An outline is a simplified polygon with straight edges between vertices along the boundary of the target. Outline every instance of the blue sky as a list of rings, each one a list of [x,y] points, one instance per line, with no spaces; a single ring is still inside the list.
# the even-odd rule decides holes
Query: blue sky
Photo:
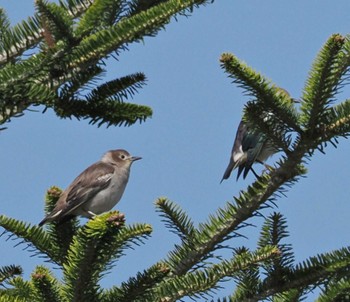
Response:
[[[64,188],[86,167],[99,159],[104,152],[111,149],[123,148],[144,158],[134,164],[126,192],[116,208],[124,213],[128,223],[145,222],[152,224],[154,231],[151,239],[144,245],[128,252],[104,282],[105,286],[117,284],[166,256],[178,239],[166,229],[155,209],[154,202],[158,197],[165,196],[179,204],[196,223],[205,221],[210,213],[223,206],[254,180],[253,175],[236,183],[235,176],[220,184],[221,177],[226,167],[236,130],[244,105],[249,100],[231,81],[219,66],[219,57],[224,51],[233,53],[277,84],[289,91],[294,98],[300,97],[310,67],[319,50],[332,33],[350,33],[350,2],[346,0],[331,1],[319,0],[300,1],[260,0],[243,1],[217,0],[212,4],[195,10],[190,18],[179,17],[177,23],[174,19],[156,38],[146,38],[144,43],[130,45],[130,50],[120,54],[119,61],[109,60],[105,80],[141,71],[148,77],[147,85],[130,101],[152,107],[155,115],[144,123],[128,127],[96,128],[85,121],[59,120],[50,109],[43,115],[39,107],[37,112],[26,112],[25,116],[11,121],[0,135],[1,160],[2,172],[0,176],[1,201],[0,213],[35,224],[42,220],[45,191],[53,184]],[[349,168],[348,156],[350,149],[349,141],[341,138],[337,149],[331,146],[326,149],[326,155],[317,152],[309,164],[307,177],[289,190],[287,197],[277,200],[278,210],[285,215],[288,221],[290,235],[289,240],[293,245],[297,262],[310,256],[349,245],[348,230],[350,226],[348,215],[350,209],[348,172]],[[1,240],[2,258],[0,265],[21,264],[27,277],[41,260],[30,255],[4,236]],[[13,24],[33,13],[33,0],[0,0],[0,6],[6,9]],[[234,246],[244,245],[254,248],[262,218],[250,220],[259,227],[242,230],[249,240],[239,239],[232,242]],[[346,87],[339,100],[345,99],[350,91]],[[278,156],[268,160],[272,165]],[[265,210],[266,215],[273,211]]]

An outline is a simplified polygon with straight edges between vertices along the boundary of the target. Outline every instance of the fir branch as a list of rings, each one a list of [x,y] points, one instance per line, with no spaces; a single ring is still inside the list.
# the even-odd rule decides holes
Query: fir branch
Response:
[[[0,8],[0,31],[1,35],[0,36],[0,40],[3,42],[2,40],[10,27],[10,20],[9,20],[7,15],[4,9],[2,8]]]
[[[122,283],[120,288],[115,287],[102,296],[102,301],[106,302],[110,302],[118,300],[118,302],[127,302],[131,301],[135,302],[150,301],[154,301],[159,297],[154,297],[151,293],[153,288],[163,280],[169,273],[169,268],[163,263],[158,263],[141,273],[137,273],[136,277],[129,278],[129,280]]]
[[[107,98],[114,97],[120,101],[125,101],[129,97],[133,97],[137,90],[141,88],[145,85],[146,81],[146,76],[142,73],[137,73],[130,75],[126,76],[106,82],[92,90],[86,97],[87,101],[91,102],[96,101]]]
[[[298,176],[302,175],[305,172],[299,164],[304,153],[302,153],[296,158],[289,158],[284,160],[279,167],[274,170],[269,174],[263,175],[244,192],[236,199],[236,205],[228,203],[225,209],[219,209],[216,216],[211,216],[209,222],[200,225],[200,229],[191,240],[191,245],[185,242],[169,255],[168,263],[176,275],[182,275],[205,259],[214,250],[220,247],[221,243],[232,236],[231,234],[245,221],[256,213],[268,201],[273,201],[276,195],[280,190],[283,194],[284,189],[284,185],[291,185],[296,181]]]
[[[273,302],[295,302],[304,301],[305,297],[305,295],[302,289],[301,290],[297,289],[292,289],[285,292],[274,295],[272,299]]]
[[[42,80],[43,72],[42,70],[44,66],[43,61],[45,60],[45,56],[42,53],[37,55],[32,55],[29,59],[20,61],[15,64],[8,64],[4,66],[4,67],[0,69],[0,86],[4,91],[6,87],[5,84],[10,85],[17,85],[23,83],[29,79],[31,79],[31,82],[37,83]],[[32,80],[36,74],[36,81]],[[38,74],[40,76],[38,79]]]
[[[97,0],[92,2],[93,3],[81,18],[75,31],[75,35],[82,37],[97,31],[103,28],[113,25],[117,19],[120,19],[120,15],[124,9],[124,1],[106,0]]]
[[[168,0],[131,0],[129,6],[129,8],[127,14],[128,15],[130,16],[141,12],[146,10],[161,3],[163,3],[167,1]]]
[[[172,16],[208,2],[204,0],[188,0],[180,2],[176,0],[170,0],[127,18],[123,18],[117,23],[84,37],[82,41],[72,33],[72,23],[76,15],[68,15],[67,8],[71,13],[74,7],[83,7],[81,12],[85,11],[90,8],[93,2],[85,1],[71,0],[66,3],[60,2],[60,6],[53,4],[47,4],[42,0],[37,1],[46,22],[46,38],[51,47],[48,51],[44,50],[26,60],[22,60],[15,64],[7,65],[0,70],[0,98],[3,102],[0,106],[0,123],[9,122],[12,117],[21,116],[29,106],[42,104],[47,108],[53,107],[58,116],[63,117],[89,118],[91,124],[124,125],[130,125],[138,121],[142,122],[153,114],[149,107],[118,103],[118,93],[122,95],[134,93],[134,89],[144,84],[140,81],[119,92],[113,96],[96,100],[97,96],[93,93],[100,93],[101,89],[94,90],[90,96],[94,102],[83,101],[76,95],[72,94],[73,90],[68,88],[78,89],[77,84],[85,84],[79,75],[87,72],[89,76],[84,80],[91,82],[97,74],[96,65],[102,65],[101,60],[108,57],[110,53],[126,47],[127,43],[139,41],[145,36],[154,35],[167,24]],[[37,14],[32,23],[34,30],[42,35],[43,31],[40,27],[40,18]],[[13,45],[20,45],[22,39],[18,37]],[[23,25],[27,29],[32,32],[31,26]],[[22,26],[18,31],[23,34]],[[31,32],[26,32],[29,36]],[[73,106],[77,106],[76,111]]]
[[[288,237],[288,231],[285,229],[287,228],[286,219],[279,213],[274,212],[265,220],[258,243],[258,247],[262,247],[266,245],[270,245],[278,247],[280,251],[280,257],[276,257],[270,262],[265,263],[263,266],[267,273],[267,277],[265,281],[274,284],[285,282],[288,278],[294,262],[294,257],[291,245],[287,244],[281,243],[282,240]]]
[[[98,283],[101,278],[111,267],[112,263],[122,255],[124,250],[140,242],[150,234],[151,230],[150,225],[137,225],[133,227],[124,227],[124,216],[115,211],[107,213],[97,216],[80,229],[74,237],[67,256],[67,260],[64,265],[64,271],[65,289],[64,293],[65,297],[68,301],[96,301],[100,299],[102,294]]]
[[[245,90],[246,94],[255,98],[257,102],[261,102],[261,107],[264,107],[263,112],[271,113],[285,124],[285,128],[291,131],[301,132],[299,124],[299,116],[294,106],[294,101],[285,90],[273,85],[272,83],[261,74],[255,71],[232,54],[225,53],[220,57],[221,66],[233,81],[237,85]]]
[[[194,265],[198,265],[206,257],[223,241],[244,221],[255,213],[268,200],[272,201],[279,191],[284,194],[283,184],[289,186],[296,181],[298,175],[302,175],[305,171],[301,164],[309,152],[319,147],[320,142],[318,136],[308,137],[301,135],[296,139],[293,151],[287,153],[287,157],[282,160],[277,168],[268,175],[262,177],[249,188],[247,192],[242,192],[240,197],[236,199],[237,205],[229,204],[227,209],[219,209],[219,215],[211,217],[209,223],[201,225],[199,232],[195,234],[194,238],[190,245],[186,242],[179,246],[170,254],[168,263],[173,269],[175,275],[180,276],[184,274],[191,269]],[[289,280],[291,272],[291,260],[289,252],[289,247],[285,245],[285,258],[279,265],[283,267],[285,264],[287,270],[285,276]],[[271,279],[267,278],[264,282],[264,287],[272,286]],[[261,78],[251,80],[257,85],[262,82]],[[274,241],[279,240],[283,233],[275,237]],[[266,82],[266,87],[261,87],[263,92],[265,88],[269,89],[269,85]],[[298,123],[298,119],[295,119],[295,123]],[[258,295],[255,301],[261,297]],[[294,289],[288,287],[286,290]],[[252,89],[253,92],[259,89]],[[253,85],[247,85],[248,88]]]
[[[53,103],[53,100],[57,97],[55,93],[47,83],[41,82],[43,75],[43,56],[32,56],[29,60],[18,62],[20,63],[5,66],[4,68],[0,69],[0,124],[7,122],[13,117],[17,117],[23,115],[24,110],[31,105],[38,105],[43,103],[48,104]]]
[[[98,66],[90,68],[88,72],[83,74],[79,74],[68,84],[63,87],[60,92],[60,98],[55,104],[54,108],[58,116],[65,118],[69,118],[74,117],[78,118],[89,119],[92,124],[98,123],[99,127],[103,124],[112,125],[130,125],[138,121],[141,122],[152,115],[152,111],[149,107],[127,103],[123,103],[123,101],[134,95],[138,89],[145,85],[146,78],[143,73],[137,73],[133,74],[109,81],[95,88],[85,96],[85,100],[78,100],[75,95],[79,93],[78,89],[84,84],[97,74],[99,70]]]
[[[60,266],[65,261],[69,249],[73,239],[73,237],[76,233],[79,227],[79,223],[77,219],[72,219],[62,224],[50,223],[46,225],[47,232],[51,238],[52,244],[57,248],[56,252],[60,261]]]
[[[24,115],[23,111],[26,109],[28,103],[19,101],[20,102],[11,102],[13,103],[7,102],[1,102],[0,100],[0,125],[1,125],[7,122],[11,121],[12,118],[16,118],[20,117]],[[5,128],[1,128],[2,131]],[[1,104],[1,103],[5,103],[6,104]]]
[[[163,222],[164,220],[166,226],[174,233],[180,236],[181,239],[190,241],[192,236],[194,235],[195,229],[194,225],[192,221],[182,209],[177,205],[165,198],[159,198],[156,202],[157,211],[160,212],[160,216],[163,217]]]
[[[346,137],[350,134],[350,99],[343,102],[328,109],[326,114],[327,118],[327,123],[324,128],[321,138],[325,142],[335,137],[343,136]]]
[[[119,102],[119,101],[111,99],[107,99],[103,100],[99,100],[95,102],[90,102],[83,100],[60,100],[58,104],[55,105],[54,109],[57,115],[62,118],[68,118],[75,117],[78,119],[90,119],[90,123],[100,126],[104,124],[108,126],[114,125],[116,126],[125,124],[124,125],[128,126],[138,121],[141,122],[152,115],[152,111],[150,107],[135,104]]]
[[[185,0],[183,1],[173,0],[168,1],[141,12],[128,18],[123,19],[115,25],[109,28],[101,30],[95,34],[92,34],[82,40],[80,44],[72,50],[72,58],[70,68],[76,68],[83,65],[94,63],[107,56],[112,52],[116,51],[124,45],[133,42],[138,42],[142,40],[144,36],[155,36],[157,32],[169,23],[171,17],[179,13],[189,9],[196,5],[208,3],[208,0]]]
[[[27,21],[23,21],[15,26],[10,28],[6,31],[6,35],[4,35],[2,40],[5,42],[0,49],[0,66],[12,61],[16,58],[20,56],[27,50],[34,47],[39,43],[42,38],[42,30],[40,27],[40,23],[39,19],[37,15],[28,18]]]
[[[72,219],[62,224],[52,223],[46,224],[47,232],[51,239],[52,244],[57,247],[57,251],[59,259],[63,259],[61,261],[62,264],[65,261],[67,254],[69,248],[72,241],[73,236],[78,230],[79,224],[77,219]],[[45,213],[47,214],[51,212],[54,208],[62,192],[62,190],[57,187],[53,186],[47,191],[46,198]]]
[[[60,6],[54,3],[47,3],[46,0],[36,0],[36,5],[39,15],[43,29],[43,35],[50,48],[54,47],[56,42],[61,40],[66,41],[70,47],[77,42],[73,34],[73,21],[67,10]],[[46,39],[49,35],[50,39]]]
[[[246,104],[244,111],[244,115],[243,119],[249,126],[249,131],[255,132],[258,134],[262,134],[273,146],[277,151],[281,150],[286,154],[290,154],[292,142],[291,136],[293,129],[288,128],[282,119],[271,112],[266,112],[266,106],[263,102],[255,101],[251,101]]]
[[[114,238],[119,232],[120,228],[124,225],[124,217],[116,212],[108,214],[113,219],[109,224],[106,215],[101,215],[97,220],[90,220],[74,237],[67,256],[67,260],[64,265],[64,278],[66,290],[64,291],[64,295],[67,301],[95,301],[100,300],[100,290],[97,284],[100,278],[101,271],[105,268],[106,262],[100,263],[98,250],[101,244],[111,243]],[[115,254],[111,249],[107,256]],[[104,220],[104,226],[102,224],[101,216],[103,216]]]
[[[309,145],[309,154],[312,154],[315,149],[317,149],[324,153],[323,149],[329,143],[336,147],[338,143],[337,138],[342,137],[347,138],[350,134],[350,100],[346,100],[346,101],[328,108],[323,117],[323,121],[314,132],[312,136],[303,135],[297,139],[299,140],[295,142],[295,146],[303,144]]]
[[[259,277],[259,272],[260,266],[253,266],[249,268],[238,272],[234,277],[237,282],[236,287],[233,294],[230,298],[230,301],[244,301],[248,300],[251,296],[255,294],[261,285],[261,281]],[[238,255],[246,255],[249,250],[243,247],[239,249],[235,249],[235,253]],[[273,258],[278,258],[280,255],[275,255],[277,256]],[[265,263],[263,261],[262,265]]]
[[[0,302],[27,302],[29,301],[25,299],[25,298],[13,296],[13,295],[9,293],[4,292],[0,294]]]
[[[35,299],[35,297],[34,288],[32,283],[28,281],[24,281],[23,278],[18,276],[13,278],[8,281],[8,284],[14,287],[4,292],[0,296],[0,297],[4,295],[7,298],[9,298],[9,300],[5,300],[6,302],[9,301],[23,301],[28,302],[26,301],[40,302]]]
[[[280,293],[286,292],[295,289],[305,292],[325,283],[330,278],[333,276],[340,278],[348,276],[348,268],[350,264],[350,247],[346,248],[343,248],[330,253],[321,254],[310,258],[299,264],[292,270],[288,280],[282,284],[275,285],[273,286],[267,282],[262,286],[259,292],[254,297],[254,301],[259,301]]]
[[[165,3],[169,0],[130,0],[129,3],[129,8],[127,12],[126,16],[131,16],[147,10],[162,3]],[[210,1],[202,1],[202,3],[198,3],[194,4],[184,11],[179,13],[181,15],[187,16],[191,13],[193,12],[194,7],[198,7],[203,4],[215,2],[212,0]]]
[[[7,42],[6,43],[4,49],[0,49],[0,65],[5,64],[20,56],[27,50],[33,48],[38,45],[43,38],[43,29],[41,26],[40,16],[36,13],[33,17],[29,17],[27,21],[23,21],[12,28],[10,28],[5,38]],[[61,6],[67,10],[70,14],[72,18],[76,18],[82,15],[89,7],[93,2],[92,0],[67,0],[67,4],[62,1],[59,1]]]
[[[61,302],[62,300],[60,294],[60,290],[58,282],[51,274],[49,270],[43,266],[39,266],[34,271],[31,276],[34,289],[35,293],[36,300],[42,302]]]
[[[45,214],[47,214],[51,212],[54,208],[59,198],[63,191],[58,187],[54,186],[52,186],[47,190],[45,198]]]
[[[103,73],[104,69],[98,65],[91,65],[82,72],[75,71],[70,74],[70,78],[62,85],[59,88],[58,95],[61,100],[68,100],[76,98],[76,96],[81,94],[85,95],[87,90],[92,88],[90,86],[95,85],[94,81],[100,80],[99,75]]]
[[[8,38],[10,25],[10,21],[4,9],[0,7],[0,52],[4,51],[8,46]]]
[[[16,245],[22,244],[27,244],[27,248],[29,247],[34,248],[30,251],[32,252],[36,251],[36,254],[44,254],[48,256],[54,263],[60,264],[62,260],[59,256],[56,245],[54,247],[51,236],[41,228],[37,226],[32,226],[29,224],[15,219],[9,218],[4,215],[0,215],[0,226],[4,228],[5,230],[2,235],[9,233],[13,233],[7,238],[11,238],[14,234],[18,239],[23,239]]]
[[[330,37],[319,53],[313,65],[305,86],[302,98],[303,102],[300,110],[304,113],[301,117],[301,121],[310,135],[319,127],[328,108],[339,88],[340,80],[347,70],[349,66],[349,59],[345,59],[346,64],[343,64],[344,60],[344,54],[342,48],[345,42],[345,38],[338,34],[335,34]]]
[[[324,290],[316,301],[319,302],[324,302],[345,301],[349,301],[350,297],[350,281],[347,275],[347,278],[339,281],[337,282],[333,282],[329,284],[327,284],[327,288]]]
[[[22,273],[23,272],[21,267],[16,265],[10,265],[8,266],[4,266],[0,267],[0,285],[3,285],[4,281],[13,277],[17,275],[21,275]]]
[[[230,277],[234,276],[239,272],[255,266],[259,263],[272,258],[279,254],[279,250],[274,247],[267,247],[267,246],[252,253],[248,252],[237,256],[230,260],[225,260],[221,262],[203,270],[198,270],[181,276],[177,276],[160,284],[156,291],[161,301],[168,301],[166,302],[176,301],[186,296],[195,297],[202,297],[210,291],[216,290],[218,282],[226,277]]]
[[[60,5],[68,11],[70,11],[69,12],[73,18],[77,18],[81,16],[82,14],[86,12],[86,11],[94,2],[94,0],[59,0]]]

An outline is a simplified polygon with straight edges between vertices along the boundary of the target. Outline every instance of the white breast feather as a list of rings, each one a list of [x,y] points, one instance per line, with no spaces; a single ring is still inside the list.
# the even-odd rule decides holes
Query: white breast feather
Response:
[[[85,212],[89,211],[95,214],[100,214],[110,210],[118,203],[122,196],[124,192],[129,176],[129,171],[122,177],[112,177],[116,175],[110,173],[99,177],[98,180],[102,180],[107,181],[111,178],[111,182],[106,189],[102,190],[98,193],[89,201],[84,205],[82,210]]]

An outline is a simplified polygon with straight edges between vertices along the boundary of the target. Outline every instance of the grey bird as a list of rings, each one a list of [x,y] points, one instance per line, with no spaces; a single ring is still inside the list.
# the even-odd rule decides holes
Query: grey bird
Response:
[[[237,179],[238,180],[243,171],[243,179],[245,179],[249,171],[252,171],[255,176],[258,177],[252,167],[253,163],[258,162],[263,164],[267,167],[269,167],[263,163],[277,151],[273,146],[262,134],[254,132],[249,130],[249,126],[245,123],[241,121],[238,127],[236,135],[232,149],[229,163],[222,178],[221,183],[224,179],[228,179],[234,169],[238,168]]]
[[[39,224],[40,227],[46,223],[54,221],[62,223],[76,216],[81,216],[91,218],[97,215],[110,210],[119,202],[123,194],[129,178],[130,170],[132,163],[137,160],[141,159],[141,157],[132,156],[125,150],[120,149],[118,150],[112,150],[105,153],[101,160],[91,165],[78,176],[60,196],[53,211],[46,216]]]

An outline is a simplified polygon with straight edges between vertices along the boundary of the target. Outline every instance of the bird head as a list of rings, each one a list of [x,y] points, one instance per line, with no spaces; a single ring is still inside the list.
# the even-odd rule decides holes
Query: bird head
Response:
[[[133,162],[141,159],[141,157],[135,156],[131,156],[126,150],[120,149],[116,149],[118,150],[113,150],[106,152],[101,161],[104,162],[121,167],[126,167],[126,168],[130,167]]]

